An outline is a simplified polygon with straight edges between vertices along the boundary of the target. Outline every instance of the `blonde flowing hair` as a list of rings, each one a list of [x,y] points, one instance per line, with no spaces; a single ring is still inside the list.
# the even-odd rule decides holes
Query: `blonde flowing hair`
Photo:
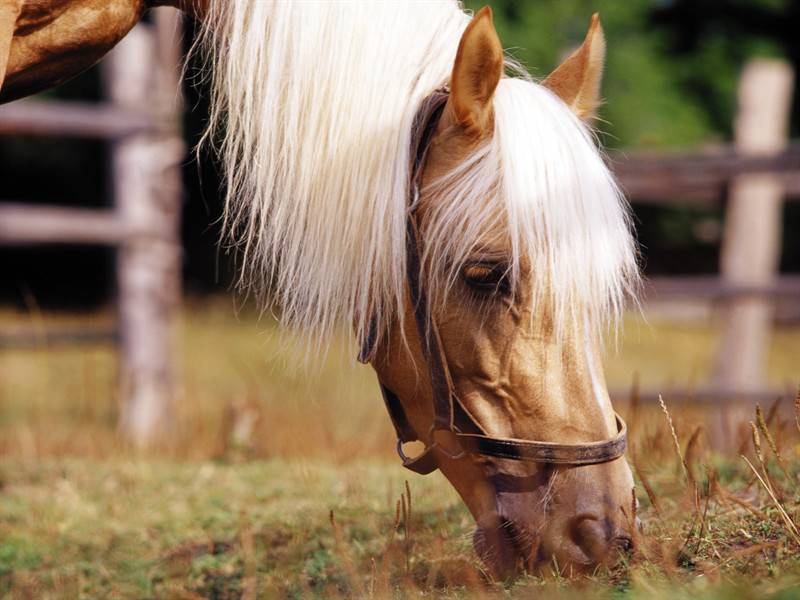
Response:
[[[206,137],[223,159],[226,186],[225,231],[239,251],[243,267],[240,283],[264,299],[278,303],[284,323],[324,338],[339,323],[353,324],[357,339],[363,340],[372,325],[385,334],[393,318],[402,318],[405,302],[405,234],[412,123],[425,98],[449,81],[460,37],[470,18],[454,0],[436,0],[423,2],[336,0],[302,1],[228,0],[211,3],[199,42],[212,78],[211,115]],[[511,274],[516,277],[524,260],[532,266],[539,301],[550,307],[559,330],[588,321],[597,328],[617,318],[638,277],[627,206],[597,150],[590,131],[553,94],[518,70],[516,77],[503,78],[494,97],[495,131],[490,143],[429,191],[444,196],[431,218],[427,258],[440,282],[452,281],[457,268],[475,247],[481,230],[501,221],[512,241]]]

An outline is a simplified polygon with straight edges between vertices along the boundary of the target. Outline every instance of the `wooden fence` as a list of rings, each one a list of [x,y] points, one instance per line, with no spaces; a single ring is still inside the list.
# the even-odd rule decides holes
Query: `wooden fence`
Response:
[[[180,22],[176,10],[156,9],[151,23],[140,23],[101,64],[106,101],[96,104],[50,101],[20,101],[0,108],[0,135],[66,136],[98,138],[108,142],[112,175],[112,206],[107,209],[96,209],[0,203],[0,243],[10,245],[59,243],[66,244],[98,244],[116,247],[117,301],[117,326],[112,330],[89,328],[48,331],[48,341],[90,342],[111,338],[119,344],[121,428],[137,444],[149,444],[171,433],[176,396],[175,381],[174,322],[181,296],[181,265],[180,216],[183,197],[180,164],[186,154],[180,130]],[[0,340],[0,345],[26,344],[31,338],[23,332],[10,332]]]
[[[719,398],[776,398],[783,391],[766,388],[763,373],[767,356],[776,300],[789,298],[800,300],[800,274],[780,277],[778,271],[781,247],[783,201],[800,199],[800,145],[789,145],[787,140],[795,74],[787,63],[777,60],[755,60],[745,66],[739,83],[734,145],[712,152],[692,154],[613,157],[612,163],[624,188],[634,203],[720,203],[726,208],[720,255],[720,273],[718,277],[686,277],[658,279],[649,282],[648,298],[681,297],[716,301],[717,322],[720,332],[711,388],[693,391],[694,397]]]
[[[0,108],[0,135],[84,136],[109,140],[114,174],[114,207],[107,210],[0,204],[0,244],[70,243],[111,245],[118,248],[118,329],[107,333],[119,340],[121,361],[122,428],[137,442],[149,443],[170,432],[175,397],[174,356],[172,341],[173,320],[180,297],[180,209],[182,192],[178,164],[184,154],[178,124],[180,112],[176,98],[179,53],[175,42],[178,24],[174,11],[158,10],[153,25],[139,25],[106,62],[104,70],[108,102],[97,105],[24,101]],[[722,308],[723,344],[718,354],[716,378],[713,387],[692,392],[698,400],[715,400],[722,396],[755,399],[774,397],[779,391],[764,389],[761,371],[775,298],[800,298],[800,275],[777,278],[776,263],[779,247],[780,206],[784,195],[800,199],[800,145],[785,145],[792,72],[782,63],[760,61],[747,66],[741,80],[736,144],[709,151],[677,154],[613,154],[608,160],[633,203],[704,204],[723,203],[742,212],[745,226],[724,232],[722,254],[762,255],[756,267],[732,263],[717,276],[658,278],[648,282],[646,298],[714,299]],[[51,338],[75,341],[98,339],[103,331],[54,332]],[[743,312],[750,311],[748,336],[736,335]],[[756,242],[746,226],[760,224]],[[643,390],[642,399],[655,398],[655,393]],[[24,343],[24,336],[11,337],[11,343]],[[770,131],[765,144],[762,136],[764,127]]]

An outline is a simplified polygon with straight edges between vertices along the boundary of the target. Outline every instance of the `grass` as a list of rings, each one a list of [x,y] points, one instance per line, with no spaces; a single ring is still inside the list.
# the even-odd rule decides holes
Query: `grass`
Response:
[[[306,461],[260,460],[236,465],[220,463],[185,463],[116,459],[101,462],[71,459],[30,462],[16,460],[0,462],[4,485],[2,506],[3,540],[0,553],[0,589],[15,589],[19,594],[103,597],[164,597],[182,594],[234,598],[248,588],[261,593],[270,590],[290,595],[347,591],[362,582],[349,579],[343,558],[349,554],[359,562],[367,556],[381,556],[394,522],[395,496],[403,489],[403,472],[373,463],[355,463],[342,467]],[[438,477],[414,483],[420,494],[413,521],[426,529],[425,541],[460,531],[453,543],[457,555],[467,555],[465,537],[470,521],[451,489]],[[330,511],[341,530],[342,548],[338,548]]]
[[[760,413],[731,409],[727,419],[666,395],[666,405],[674,430],[660,408],[618,402],[632,432],[631,452],[645,532],[636,555],[626,564],[576,580],[526,577],[514,583],[488,583],[471,549],[472,519],[451,487],[438,473],[424,478],[403,471],[393,453],[392,433],[370,369],[356,365],[346,340],[335,340],[325,360],[308,370],[298,367],[301,351],[280,341],[270,320],[257,324],[247,312],[235,319],[229,302],[193,303],[181,327],[179,431],[174,446],[161,454],[139,455],[121,443],[115,429],[114,356],[107,348],[86,346],[0,352],[0,597],[25,598],[497,597],[706,598],[800,598],[800,557],[796,524],[800,516],[800,440],[790,403]],[[707,378],[714,342],[712,329],[656,324],[650,329],[630,321],[621,353],[609,360],[610,385],[627,385],[636,370],[647,386]],[[797,379],[796,354],[800,331],[786,330],[774,336],[768,372],[774,385]],[[36,316],[45,340],[48,325],[67,316]],[[0,324],[32,318],[6,310]]]

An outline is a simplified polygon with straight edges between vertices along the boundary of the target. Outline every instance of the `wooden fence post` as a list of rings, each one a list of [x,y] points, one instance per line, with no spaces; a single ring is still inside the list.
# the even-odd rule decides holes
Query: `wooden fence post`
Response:
[[[112,150],[113,190],[116,211],[132,231],[119,248],[117,262],[120,349],[121,429],[136,445],[147,446],[167,438],[173,430],[175,404],[174,329],[180,298],[181,247],[180,242],[181,175],[179,166],[185,151],[179,132],[178,87],[174,70],[171,77],[162,59],[167,53],[159,49],[158,40],[167,38],[158,28],[171,25],[163,17],[156,17],[155,26],[138,25],[115,49],[106,61],[104,75],[109,99],[121,108],[136,113],[146,113],[156,125],[153,131],[127,137],[114,143]],[[176,35],[177,20],[171,26]]]
[[[744,286],[767,286],[775,283],[780,255],[783,191],[780,179],[773,174],[748,174],[735,178],[732,183],[725,218],[720,270],[724,282]],[[777,154],[786,147],[793,82],[793,71],[787,63],[777,60],[756,60],[746,65],[742,74],[738,91],[738,113],[735,125],[735,142],[737,151],[743,155],[766,156]],[[716,386],[731,393],[761,390],[774,306],[768,297],[744,296],[732,299],[722,307],[721,335],[715,371]]]

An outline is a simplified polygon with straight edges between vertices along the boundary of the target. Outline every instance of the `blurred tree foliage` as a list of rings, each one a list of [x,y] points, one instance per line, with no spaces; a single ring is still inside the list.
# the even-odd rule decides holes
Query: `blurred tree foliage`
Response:
[[[504,46],[537,77],[545,77],[565,55],[582,41],[591,14],[599,12],[609,45],[603,91],[608,104],[601,108],[599,127],[605,134],[605,145],[613,147],[663,147],[686,146],[729,139],[734,116],[736,84],[741,67],[748,58],[760,56],[783,56],[797,64],[800,60],[800,2],[789,0],[466,0],[465,5],[473,11],[488,3],[493,7],[495,22]]]

